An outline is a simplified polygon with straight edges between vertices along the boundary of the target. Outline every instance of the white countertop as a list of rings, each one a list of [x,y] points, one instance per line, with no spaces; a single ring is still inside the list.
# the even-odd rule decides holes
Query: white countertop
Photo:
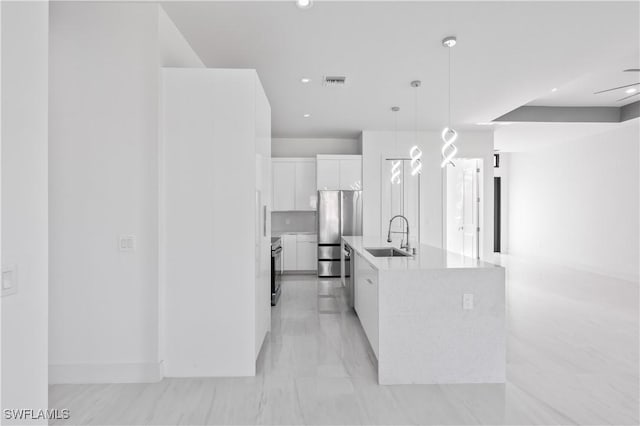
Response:
[[[272,237],[279,237],[283,235],[316,235],[316,231],[275,231],[273,232],[272,233]]]
[[[451,269],[484,268],[499,268],[499,266],[483,261],[467,257],[438,248],[430,245],[422,244],[418,247],[416,255],[409,257],[375,257],[365,250],[365,248],[374,248],[393,247],[398,248],[399,243],[395,242],[392,244],[386,242],[386,238],[382,237],[373,237],[351,236],[342,238],[345,244],[350,246],[377,270],[391,271],[416,270]]]

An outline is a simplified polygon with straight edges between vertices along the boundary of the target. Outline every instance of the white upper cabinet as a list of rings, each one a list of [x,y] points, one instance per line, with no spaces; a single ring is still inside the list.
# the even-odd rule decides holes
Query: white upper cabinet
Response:
[[[316,210],[317,206],[317,192],[315,183],[316,175],[316,167],[315,160],[312,159],[295,162],[295,171],[296,175],[295,180],[295,210]]]
[[[340,189],[347,190],[358,190],[362,189],[362,161],[360,157],[356,159],[349,159],[339,160],[340,166]]]
[[[317,199],[316,182],[316,168],[315,159],[309,158],[273,158],[272,163],[273,189],[273,211],[289,211],[296,210],[309,211],[316,210]]]
[[[272,168],[273,186],[272,190],[273,196],[273,210],[280,211],[294,210],[296,206],[296,202],[295,198],[296,192],[296,164],[292,162],[274,161],[272,163]]]
[[[340,189],[340,178],[339,180],[340,162],[336,159],[322,159],[318,158],[317,163],[317,190],[335,190]]]
[[[358,155],[317,155],[317,190],[353,190],[362,189],[362,156]]]

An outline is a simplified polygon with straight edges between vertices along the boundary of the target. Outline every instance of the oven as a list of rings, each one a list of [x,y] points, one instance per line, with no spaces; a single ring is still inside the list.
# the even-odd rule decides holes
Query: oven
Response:
[[[283,250],[280,237],[273,237],[271,241],[271,305],[275,307],[281,294],[282,268],[283,263],[282,260],[282,250]]]

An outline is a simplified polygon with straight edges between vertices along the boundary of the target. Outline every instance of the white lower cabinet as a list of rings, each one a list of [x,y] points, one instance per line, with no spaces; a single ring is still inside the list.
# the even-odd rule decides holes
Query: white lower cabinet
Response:
[[[293,234],[284,234],[281,236],[282,242],[283,252],[283,264],[284,271],[292,271],[297,270],[297,235]]]
[[[316,235],[297,235],[297,270],[302,271],[313,271],[317,269],[317,239]]]
[[[284,266],[284,272],[301,271],[315,271],[317,268],[317,236],[314,234],[283,234],[282,239]]]
[[[359,319],[376,357],[378,357],[379,335],[379,331],[378,326],[379,322],[378,301],[378,273],[361,255],[356,255],[355,276],[355,294],[354,307],[357,313]]]

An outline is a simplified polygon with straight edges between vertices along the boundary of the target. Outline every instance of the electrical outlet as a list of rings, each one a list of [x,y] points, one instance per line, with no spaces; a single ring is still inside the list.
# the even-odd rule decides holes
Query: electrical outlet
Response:
[[[120,235],[119,238],[118,246],[120,251],[135,251],[136,243],[136,239],[134,235]]]
[[[463,309],[466,310],[472,310],[474,307],[474,295],[472,294],[463,294]]]
[[[285,220],[285,224],[288,225],[292,222],[291,221],[290,218],[286,218]]]
[[[16,265],[8,265],[2,267],[2,281],[1,296],[6,296],[11,295],[17,293],[18,289],[18,280],[17,269]]]

